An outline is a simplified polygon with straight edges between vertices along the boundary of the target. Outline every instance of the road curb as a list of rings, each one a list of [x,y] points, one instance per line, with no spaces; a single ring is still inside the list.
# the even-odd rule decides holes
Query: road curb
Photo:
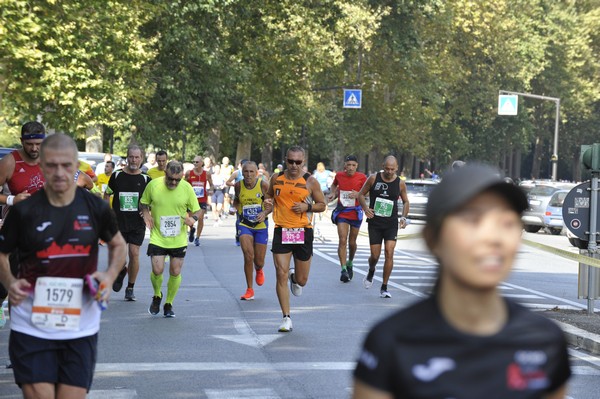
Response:
[[[595,355],[600,355],[600,335],[589,332],[566,323],[555,320],[552,320],[560,326],[564,333],[569,344],[583,349]]]

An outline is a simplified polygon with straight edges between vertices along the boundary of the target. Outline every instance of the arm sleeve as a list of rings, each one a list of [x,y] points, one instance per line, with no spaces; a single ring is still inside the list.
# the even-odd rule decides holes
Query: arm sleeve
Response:
[[[145,205],[150,205],[151,192],[153,185],[154,184],[148,183],[145,188],[141,198],[140,202]]]

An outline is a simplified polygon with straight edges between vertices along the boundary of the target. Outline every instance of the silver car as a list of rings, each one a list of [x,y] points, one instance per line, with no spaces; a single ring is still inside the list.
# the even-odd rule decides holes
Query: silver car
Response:
[[[429,195],[432,190],[438,182],[437,180],[422,179],[418,180],[407,180],[405,181],[407,189],[407,195],[409,202],[409,208],[408,219],[425,219],[426,215],[426,208]],[[402,215],[403,206],[401,198],[398,202],[399,215]]]
[[[548,205],[554,193],[560,190],[569,190],[575,186],[575,184],[567,183],[544,182],[542,183],[537,183],[529,192],[527,196],[528,198],[529,208],[523,212],[522,219],[525,232],[535,233],[545,226],[544,219]]]

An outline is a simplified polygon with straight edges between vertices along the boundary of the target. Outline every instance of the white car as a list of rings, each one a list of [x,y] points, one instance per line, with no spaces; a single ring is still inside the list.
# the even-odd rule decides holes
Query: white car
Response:
[[[423,179],[405,180],[407,191],[407,195],[409,202],[409,208],[408,219],[425,219],[426,215],[426,208],[429,195],[433,188],[438,184],[439,180]],[[398,202],[399,215],[401,215],[403,207],[401,198]]]

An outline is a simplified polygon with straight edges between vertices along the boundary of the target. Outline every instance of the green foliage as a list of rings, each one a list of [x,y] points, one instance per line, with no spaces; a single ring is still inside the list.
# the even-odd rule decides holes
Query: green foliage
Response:
[[[255,0],[87,1],[0,1],[0,139],[3,143],[16,139],[21,122],[41,116],[49,127],[83,137],[88,126],[105,126],[113,132],[116,152],[122,152],[131,140],[147,148],[164,148],[176,158],[193,154],[233,157],[239,143],[251,138],[253,148],[260,149],[268,145],[276,150],[294,143],[306,145],[314,159],[331,160],[334,152],[410,154],[443,167],[455,159],[480,159],[501,165],[513,152],[536,152],[523,174],[545,175],[554,128],[554,103],[521,98],[518,117],[496,116],[499,89],[561,98],[560,160],[571,158],[582,143],[595,141],[600,105],[599,63],[600,45],[600,10],[597,0],[501,0],[490,2],[475,0],[320,0]],[[363,104],[360,110],[342,109],[343,87],[362,88]]]

